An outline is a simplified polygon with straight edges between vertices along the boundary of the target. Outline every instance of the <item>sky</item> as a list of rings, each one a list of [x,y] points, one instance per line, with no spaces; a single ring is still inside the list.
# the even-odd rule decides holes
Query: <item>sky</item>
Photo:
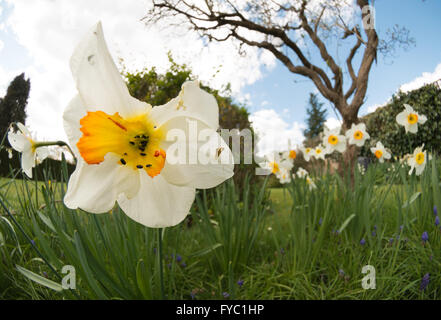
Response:
[[[69,68],[69,59],[77,42],[98,21],[102,21],[105,35],[111,53],[120,69],[124,66],[128,70],[133,71],[154,66],[160,71],[166,70],[168,66],[167,52],[170,51],[177,63],[187,63],[202,82],[219,89],[230,83],[235,101],[244,104],[250,112],[253,125],[261,138],[258,145],[260,153],[287,148],[288,143],[293,146],[301,144],[305,127],[307,101],[310,93],[317,93],[317,89],[308,79],[292,74],[269,53],[255,48],[246,48],[246,56],[239,55],[236,44],[231,42],[207,43],[181,26],[157,25],[146,27],[141,20],[150,4],[150,0],[75,0],[0,0],[0,96],[4,95],[8,84],[17,75],[23,72],[31,79],[31,91],[27,111],[28,115],[27,124],[39,139],[65,139],[62,123],[63,110],[76,92]],[[360,116],[366,114],[385,104],[398,89],[408,91],[441,78],[441,18],[441,0],[375,0],[376,28],[380,37],[396,24],[406,27],[416,42],[415,46],[405,50],[398,50],[393,58],[384,58],[379,54],[377,63],[372,67],[366,100],[360,111]],[[328,127],[338,126],[339,118],[326,100],[318,96],[328,109]],[[338,49],[338,60],[344,62],[347,47],[331,48],[331,53]],[[318,57],[312,53],[311,58],[314,63]]]

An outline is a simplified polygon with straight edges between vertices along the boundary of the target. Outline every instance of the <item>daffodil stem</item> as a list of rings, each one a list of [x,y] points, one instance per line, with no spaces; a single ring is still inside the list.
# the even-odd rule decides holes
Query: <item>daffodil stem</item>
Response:
[[[62,147],[64,146],[67,147],[67,148],[71,154],[74,160],[75,164],[77,163],[77,160],[75,155],[73,151],[70,147],[66,142],[60,140],[60,141],[39,142],[35,143],[35,148],[47,146],[52,146],[56,145]]]
[[[162,236],[163,230],[164,229],[160,228],[157,230],[158,240],[158,261],[159,271],[160,281],[161,299],[164,300],[165,300],[164,290],[164,286],[163,267],[163,255],[162,240]]]

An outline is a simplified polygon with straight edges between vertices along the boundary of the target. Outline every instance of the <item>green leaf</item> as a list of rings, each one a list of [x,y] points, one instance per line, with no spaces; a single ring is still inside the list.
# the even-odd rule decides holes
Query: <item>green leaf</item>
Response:
[[[221,243],[217,243],[209,247],[195,252],[188,256],[191,257],[199,257],[209,253],[222,246],[222,244]]]
[[[347,218],[343,223],[339,229],[338,229],[340,233],[346,228],[349,223],[349,222],[357,215],[353,214]]]
[[[406,208],[407,207],[415,201],[421,194],[421,192],[417,192],[411,196],[411,198],[402,205],[402,208]]]
[[[29,279],[35,282],[48,288],[56,291],[59,292],[63,290],[62,286],[60,284],[41,276],[33,272],[18,265],[16,265],[16,269],[22,274]]]
[[[50,228],[53,232],[56,232],[55,228],[49,218],[39,211],[37,211],[37,215],[38,214],[40,218],[46,226]]]

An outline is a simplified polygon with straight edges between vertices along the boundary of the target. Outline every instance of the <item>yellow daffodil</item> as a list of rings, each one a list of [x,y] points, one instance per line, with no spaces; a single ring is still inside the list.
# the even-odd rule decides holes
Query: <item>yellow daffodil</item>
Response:
[[[105,213],[112,209],[116,202],[131,219],[150,227],[165,227],[178,224],[186,217],[194,200],[196,188],[212,188],[233,175],[233,163],[231,151],[217,133],[219,112],[215,98],[210,94],[200,89],[197,81],[185,82],[178,96],[164,105],[155,107],[131,97],[126,86],[109,53],[104,39],[101,23],[98,23],[77,46],[71,59],[71,69],[79,94],[70,102],[63,115],[65,130],[72,148],[78,160],[76,168],[69,180],[64,202],[71,209],[79,208],[94,213]],[[184,162],[176,160],[175,151],[182,147],[186,156],[187,146],[189,155]],[[209,142],[209,150],[215,148],[216,152],[201,150],[208,144],[201,144],[198,137],[203,132]],[[191,160],[190,155],[209,154],[209,161],[202,163],[199,158]]]
[[[384,147],[383,145],[379,140],[376,145],[377,146],[370,149],[371,151],[379,161],[381,163],[383,163],[385,159],[387,159],[386,160],[391,158],[391,155]]]
[[[427,117],[425,115],[419,114],[409,105],[408,104],[404,104],[405,109],[395,117],[398,124],[404,126],[405,130],[405,132],[417,133],[418,129],[418,124],[423,124],[427,121]]]
[[[43,161],[48,155],[48,151],[46,147],[38,147],[38,143],[33,139],[31,134],[27,128],[21,123],[17,123],[18,131],[13,133],[12,128],[8,133],[8,140],[13,149],[17,151],[22,153],[21,162],[22,169],[29,178],[32,178],[32,168],[35,167],[36,163]]]
[[[361,147],[364,145],[365,141],[369,139],[370,137],[367,131],[366,130],[366,126],[364,123],[360,123],[356,125],[352,123],[351,129],[349,129],[346,133],[346,137],[348,141],[349,144],[354,144],[359,147]]]
[[[411,175],[414,169],[416,175],[421,175],[424,170],[425,167],[428,159],[427,158],[427,151],[423,151],[424,145],[424,143],[421,147],[417,147],[414,151],[412,155],[408,158],[408,163],[411,168],[409,172],[409,175]]]
[[[334,130],[329,130],[325,127],[323,139],[323,144],[326,150],[326,154],[330,154],[335,151],[342,153],[346,150],[346,137],[342,135],[340,135],[340,128],[332,129]]]

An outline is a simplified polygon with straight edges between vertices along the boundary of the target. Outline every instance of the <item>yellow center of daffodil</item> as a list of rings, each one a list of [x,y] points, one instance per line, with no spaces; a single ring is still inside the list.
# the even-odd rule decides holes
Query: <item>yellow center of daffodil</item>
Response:
[[[312,148],[306,148],[305,150],[306,154],[310,153],[311,149]]]
[[[338,139],[337,136],[333,135],[330,135],[328,138],[328,143],[333,144],[331,145],[336,145],[338,143]]]
[[[409,124],[413,124],[417,123],[418,119],[418,115],[413,113],[410,113],[407,117],[408,122]]]
[[[359,140],[361,140],[363,137],[363,132],[359,130],[357,130],[354,134],[354,139]]]
[[[420,166],[423,162],[424,164],[425,156],[423,152],[419,152],[415,157],[415,160]]]
[[[294,159],[296,158],[296,151],[294,150],[290,150],[289,154],[289,158]]]
[[[278,171],[279,173],[279,167],[278,163],[274,162],[271,162],[269,165],[271,169],[273,174],[277,173]]]
[[[381,150],[376,150],[375,152],[375,156],[379,159],[382,157],[383,153]]]
[[[136,170],[143,169],[151,177],[158,175],[164,166],[165,162],[166,154],[164,150],[160,148],[160,142],[164,139],[165,135],[163,131],[155,126],[148,118],[147,114],[140,115],[132,118],[124,119],[117,113],[110,115],[101,111],[89,112],[80,120],[82,136],[77,144],[78,149],[85,162],[89,164],[98,164],[102,162],[107,153],[111,153],[115,154],[120,158],[118,162],[121,165],[130,167]]]
[[[316,149],[315,152],[316,150],[316,154],[320,154],[322,152],[321,149]]]

